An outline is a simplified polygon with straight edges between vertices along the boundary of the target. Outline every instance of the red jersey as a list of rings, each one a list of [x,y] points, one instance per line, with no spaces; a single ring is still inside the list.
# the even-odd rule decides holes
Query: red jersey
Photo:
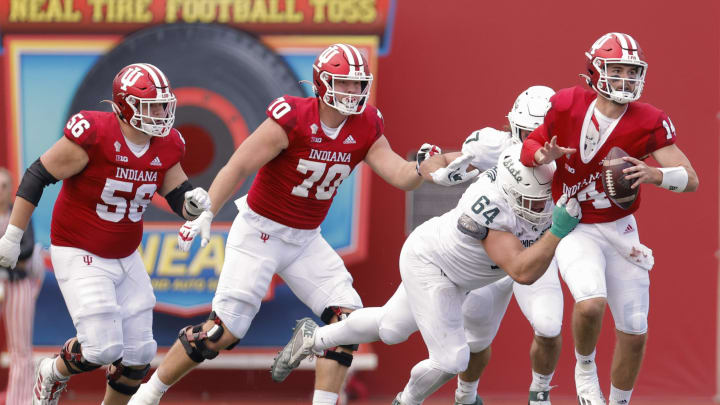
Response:
[[[530,166],[534,164],[534,153],[553,136],[557,136],[557,144],[564,147],[576,148],[577,152],[571,155],[564,155],[556,160],[557,166],[552,185],[553,198],[556,202],[563,193],[570,197],[577,196],[582,208],[582,223],[592,223],[611,222],[630,214],[639,209],[640,195],[629,209],[625,210],[611,203],[607,197],[600,176],[602,169],[602,161],[613,146],[618,146],[635,158],[643,159],[656,150],[674,143],[676,138],[674,127],[668,116],[662,111],[649,104],[637,102],[629,103],[625,112],[609,129],[610,133],[586,156],[581,149],[594,112],[594,107],[597,94],[591,90],[578,86],[558,91],[551,99],[551,107],[546,116],[542,125],[532,132],[523,145],[521,160],[524,164]]]
[[[382,116],[375,107],[368,105],[361,115],[349,115],[333,140],[323,132],[319,116],[319,100],[315,98],[300,98],[287,95],[277,99],[268,107],[266,114],[284,128],[289,141],[288,147],[260,169],[248,193],[247,202],[250,208],[257,213],[276,222],[297,229],[313,229],[318,227],[326,216],[339,185],[365,157],[368,150],[378,138],[383,135],[384,127]]]
[[[104,258],[122,258],[131,255],[140,244],[143,230],[142,216],[156,191],[160,188],[167,170],[179,162],[184,155],[185,145],[180,133],[174,128],[167,137],[153,137],[140,157],[136,156],[128,146],[114,112],[81,111],[70,119],[64,131],[64,136],[84,149],[90,157],[87,165],[80,173],[63,180],[62,187],[54,206],[51,227],[51,244],[58,246],[65,246],[83,249]]]

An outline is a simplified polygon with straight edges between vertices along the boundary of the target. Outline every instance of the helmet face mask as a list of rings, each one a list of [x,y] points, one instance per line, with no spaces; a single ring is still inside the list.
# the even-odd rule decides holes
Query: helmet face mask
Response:
[[[555,168],[555,164],[544,165],[533,167],[526,167],[520,161],[520,153],[522,145],[516,144],[503,151],[498,159],[497,172],[497,184],[503,196],[516,216],[532,225],[539,226],[545,225],[551,219],[553,207],[551,188],[552,178]]]
[[[373,78],[364,55],[354,46],[346,44],[334,44],[324,50],[318,57],[313,65],[313,85],[316,93],[324,103],[344,115],[362,114],[366,106],[370,95]],[[349,91],[354,85],[344,86],[349,82],[359,82],[360,92]]]
[[[167,135],[174,124],[175,116],[176,100],[174,96],[168,99],[158,98],[160,99],[142,99],[129,95],[124,99],[134,112],[133,117],[128,121],[131,126],[149,135],[162,137]]]
[[[146,63],[137,63],[125,67],[117,74],[113,82],[113,109],[124,121],[137,130],[151,136],[163,137],[168,135],[174,124],[177,100],[164,73],[154,66]]]
[[[507,116],[510,126],[512,138],[517,142],[523,142],[520,130],[531,132],[541,125],[547,112],[551,106],[550,99],[555,93],[553,89],[545,86],[532,86],[520,94],[517,98],[511,110]]]
[[[585,53],[587,59],[587,75],[584,75],[588,85],[605,98],[620,104],[625,104],[639,99],[642,93],[648,66],[641,48],[634,38],[627,34],[619,33],[608,33],[597,40],[593,45],[590,51]],[[615,72],[610,71],[614,65],[625,65],[625,72],[634,71],[635,75],[622,77]]]

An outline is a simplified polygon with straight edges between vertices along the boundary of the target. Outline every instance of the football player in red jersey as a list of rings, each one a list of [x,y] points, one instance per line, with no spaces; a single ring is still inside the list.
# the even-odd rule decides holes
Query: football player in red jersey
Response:
[[[165,391],[199,363],[217,356],[220,350],[229,348],[244,337],[274,274],[281,276],[299,299],[326,323],[336,322],[363,305],[352,285],[353,279],[339,256],[320,234],[319,226],[325,217],[340,184],[360,162],[364,161],[388,183],[402,190],[413,190],[423,182],[415,163],[407,161],[393,151],[384,135],[383,119],[378,109],[368,103],[373,78],[365,56],[352,45],[334,44],[323,51],[314,62],[313,85],[316,97],[300,98],[286,95],[271,102],[266,112],[268,118],[242,143],[216,177],[209,190],[213,206],[193,222],[186,223],[180,231],[180,246],[188,248],[197,234],[201,234],[203,247],[208,241],[211,220],[232,194],[236,186],[254,172],[258,172],[248,194],[234,202],[239,210],[228,236],[223,267],[213,302],[210,319],[203,324],[185,327],[157,370],[132,398],[130,404],[157,404]],[[313,404],[335,404],[356,346],[347,346],[327,351],[317,362]],[[438,150],[428,145],[422,150],[429,155]]]
[[[535,130],[524,143],[522,161],[529,166],[556,161],[557,167],[553,182],[553,195],[556,200],[564,193],[570,196],[576,196],[582,207],[583,217],[580,225],[561,242],[556,251],[556,263],[575,300],[572,325],[577,357],[575,372],[576,390],[581,404],[606,404],[598,380],[595,361],[595,350],[606,304],[610,306],[616,329],[616,344],[611,371],[610,405],[628,404],[642,362],[647,336],[647,318],[649,306],[649,271],[653,265],[652,251],[640,243],[637,226],[633,213],[639,207],[640,195],[627,211],[611,203],[606,194],[600,178],[602,160],[613,146],[618,146],[631,156],[624,159],[635,164],[624,170],[634,189],[645,182],[677,192],[691,192],[698,188],[698,178],[689,160],[675,143],[676,135],[674,125],[665,113],[651,105],[637,102],[644,87],[647,65],[643,52],[634,38],[624,33],[608,33],[596,41],[587,53],[587,71],[585,77],[590,90],[578,86],[561,90],[551,99],[552,106],[542,125]],[[648,166],[643,159],[651,155],[661,167]]]
[[[63,180],[62,187],[54,206],[51,228],[51,256],[57,280],[78,335],[69,339],[56,357],[43,359],[37,365],[33,404],[57,404],[70,376],[109,365],[107,374],[108,384],[103,403],[107,405],[126,404],[146,374],[157,347],[152,335],[152,315],[155,299],[149,277],[137,249],[141,240],[143,227],[142,216],[156,191],[167,199],[169,206],[184,219],[194,219],[211,204],[207,193],[199,188],[193,189],[179,163],[185,153],[185,144],[179,132],[173,128],[176,100],[166,76],[156,67],[142,62],[124,67],[113,80],[112,112],[81,111],[70,118],[60,139],[27,169],[18,190],[8,228],[0,242],[0,266],[15,267],[20,249],[19,241],[42,194],[43,186]]]

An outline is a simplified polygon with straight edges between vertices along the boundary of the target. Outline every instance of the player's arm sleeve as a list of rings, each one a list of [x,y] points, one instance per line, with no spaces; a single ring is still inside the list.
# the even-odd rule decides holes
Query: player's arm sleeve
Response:
[[[266,110],[266,115],[281,126],[285,132],[290,142],[293,140],[291,138],[294,133],[293,129],[296,127],[298,119],[297,118],[297,109],[295,103],[295,99],[290,96],[286,95],[272,101]]]
[[[376,125],[375,123],[376,129],[375,134],[373,139],[371,140],[370,144],[372,144],[378,139],[382,136],[384,135],[384,118],[379,109],[376,109],[375,117],[376,119]]]
[[[31,219],[21,239],[20,245],[21,249],[18,259],[20,261],[28,259],[32,255],[34,247],[34,232],[32,223]]]
[[[485,128],[472,132],[463,143],[462,150],[463,155],[468,155],[472,156],[471,165],[476,168],[482,171],[486,170],[496,165],[499,155],[509,144],[509,138],[507,133],[490,128]]]

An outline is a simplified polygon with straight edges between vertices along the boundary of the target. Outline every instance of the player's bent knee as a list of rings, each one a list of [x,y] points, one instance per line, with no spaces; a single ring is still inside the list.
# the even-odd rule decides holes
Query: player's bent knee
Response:
[[[193,326],[187,326],[179,331],[178,339],[184,348],[189,358],[197,363],[213,359],[218,356],[220,350],[225,349],[230,350],[240,341],[228,332],[219,318],[213,310],[207,322]]]
[[[92,342],[94,343],[86,342],[81,348],[83,357],[89,362],[94,364],[107,365],[112,363],[123,356],[123,346],[122,342],[104,341],[106,342]]]
[[[540,337],[547,338],[553,338],[561,334],[561,330],[562,324],[562,320],[558,318],[545,318],[536,320],[534,324],[533,324],[535,335]]]
[[[592,298],[576,303],[575,311],[581,316],[588,319],[593,320],[601,320],[604,314],[606,303],[607,305],[607,300],[603,298]]]
[[[468,341],[468,343],[469,351],[474,354],[479,353],[489,348],[492,342],[491,338],[490,340],[488,340]]]
[[[129,364],[149,364],[155,356],[157,351],[157,343],[153,340],[149,341],[141,342],[136,345],[126,346],[123,355],[125,362]]]
[[[94,363],[87,360],[83,355],[81,346],[76,338],[71,338],[66,342],[61,350],[60,356],[69,372],[73,374],[76,374],[84,372],[92,371],[102,366],[102,364]]]
[[[409,336],[401,331],[396,330],[392,328],[385,327],[381,325],[379,329],[379,335],[382,342],[388,345],[393,345],[401,343],[407,340]]]
[[[465,344],[464,346],[444,351],[439,358],[431,358],[437,365],[441,371],[451,374],[457,374],[467,369],[470,358],[470,348]]]
[[[149,371],[150,367],[150,364],[146,364],[142,366],[126,366],[122,364],[122,359],[118,359],[108,368],[106,376],[109,386],[114,390],[124,395],[131,396],[137,392],[140,384]],[[129,381],[124,381],[119,378],[124,377]]]

